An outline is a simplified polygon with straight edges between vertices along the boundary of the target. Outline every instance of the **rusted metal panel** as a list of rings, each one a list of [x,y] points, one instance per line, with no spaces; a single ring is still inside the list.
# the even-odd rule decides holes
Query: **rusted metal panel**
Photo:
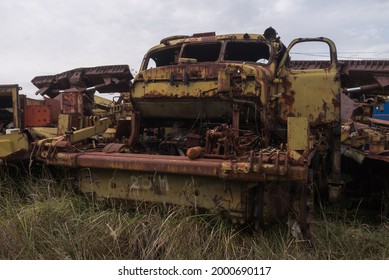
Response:
[[[57,123],[58,121],[59,114],[61,113],[61,105],[59,101],[54,99],[46,98],[44,100],[44,104],[48,106],[50,111],[50,117],[53,123]]]
[[[58,117],[61,112],[61,105],[59,101],[55,99],[46,98],[43,100],[38,100],[27,98],[25,98],[23,102],[24,102],[24,112],[23,116],[24,126],[28,127],[39,126],[47,126],[54,125],[58,123]]]
[[[389,85],[389,60],[343,60],[338,62],[338,68],[340,72],[344,77],[343,86],[352,89],[354,88],[359,91],[369,91],[376,89],[376,94],[383,94],[387,95],[389,94],[386,87]],[[300,70],[309,69],[316,69],[323,68],[324,61],[291,61],[291,68]]]
[[[389,71],[389,61],[387,60],[343,60],[345,61],[341,61],[347,68],[348,71],[359,71],[367,73],[378,73],[376,72],[388,73]]]
[[[33,78],[31,82],[39,89],[36,94],[46,95],[53,98],[59,94],[63,90],[73,87],[78,87],[85,90],[94,86],[100,93],[111,92],[129,91],[130,82],[133,78],[128,65],[110,65],[108,66],[101,66],[86,68],[78,68],[55,75],[39,76]]]
[[[389,69],[389,60],[341,60],[339,65],[343,67],[344,71],[346,71],[350,75],[349,71],[360,71],[366,74],[370,73],[378,73],[376,72],[388,73]],[[296,69],[304,70],[305,69],[315,69],[324,68],[327,62],[320,60],[295,60],[290,62],[291,68]]]
[[[225,69],[220,69],[218,75],[218,92],[230,92],[231,88],[231,79],[229,71]]]
[[[62,93],[62,113],[67,114],[72,114],[76,113],[81,114],[83,113],[83,103],[82,94],[78,91],[74,89],[75,90],[69,90]]]
[[[369,121],[373,123],[378,124],[384,125],[389,127],[389,121],[380,119],[372,118],[368,118]]]
[[[39,126],[49,126],[52,122],[51,116],[50,107],[46,105],[34,105],[30,106],[26,106],[24,113],[25,121],[24,119],[25,125],[26,127]]]
[[[350,98],[344,94],[342,94],[341,97],[341,104],[342,108],[341,113],[341,119],[344,121],[350,120],[352,117],[355,109],[362,107],[362,105],[358,103],[357,103]]]
[[[306,166],[296,166],[286,165],[285,162],[272,164],[254,163],[250,168],[250,163],[246,162],[236,163],[232,161],[227,161],[211,159],[205,159],[191,160],[185,157],[177,156],[150,155],[144,154],[132,154],[110,153],[108,156],[103,153],[95,152],[90,152],[86,154],[70,153],[59,153],[53,158],[46,158],[48,164],[71,167],[100,168],[119,170],[150,172],[199,176],[215,177],[220,179],[233,181],[264,182],[272,180],[304,181],[307,175],[308,170]]]

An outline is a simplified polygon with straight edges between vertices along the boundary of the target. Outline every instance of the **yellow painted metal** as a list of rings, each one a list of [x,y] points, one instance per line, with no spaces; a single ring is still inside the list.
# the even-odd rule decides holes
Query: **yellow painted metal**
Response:
[[[26,135],[22,133],[14,132],[13,133],[2,135],[0,135],[0,158],[3,158],[13,154],[20,151],[28,151],[29,147],[29,143]]]
[[[191,58],[179,58],[179,62],[182,63],[186,63],[190,64],[197,63],[197,59]]]
[[[44,138],[35,142],[36,148],[37,146],[39,151],[36,155],[42,159],[46,159],[48,156],[48,151],[54,147],[57,147],[58,144],[61,143],[62,147],[69,146],[72,144],[83,141],[83,140],[94,137],[105,132],[109,127],[112,121],[108,118],[104,118],[100,119],[95,116],[91,122],[93,122],[91,126],[76,130],[69,130],[65,133],[56,137]],[[46,133],[45,129],[37,129],[36,133]],[[60,153],[57,153],[55,157],[60,158]],[[64,114],[65,117],[72,115]]]
[[[152,118],[166,117],[175,118],[196,118],[205,112],[209,118],[232,114],[231,102],[235,99],[237,103],[248,97],[253,98],[257,96],[264,104],[268,102],[269,91],[263,81],[271,77],[270,71],[274,66],[258,71],[258,67],[252,65],[238,64],[231,63],[221,70],[215,67],[213,73],[208,73],[211,71],[207,65],[197,65],[194,69],[189,69],[192,65],[188,65],[185,72],[183,68],[153,68],[142,72],[143,79],[136,80],[131,91],[132,98],[141,108],[141,113],[143,117]],[[239,82],[231,82],[231,76],[239,76]],[[189,74],[190,78],[186,81],[182,78]],[[191,72],[197,73],[195,78],[190,75]],[[245,102],[254,102],[254,99]]]
[[[111,139],[115,137],[116,133],[116,128],[108,128],[103,134],[103,138],[107,139]]]
[[[340,110],[340,105],[334,106],[335,102],[339,103],[337,96],[339,95],[338,91],[340,87],[334,80],[337,73],[335,68],[325,74],[323,69],[311,70],[309,72],[301,73],[293,72],[288,78],[292,85],[290,92],[286,93],[287,98],[294,98],[294,105],[288,105],[287,111],[289,113],[286,115],[303,116],[307,117],[312,124],[327,124],[339,120]],[[294,91],[296,94],[292,95]]]
[[[346,157],[350,158],[354,160],[360,164],[362,164],[366,157],[366,156],[363,151],[349,147],[344,146],[343,148],[342,146],[342,155],[344,155]]]
[[[62,135],[65,134],[66,131],[70,131],[71,129],[71,121],[72,115],[68,114],[60,114],[58,120],[58,135]]]
[[[70,142],[71,143],[75,143],[94,136],[103,133],[108,129],[111,122],[109,118],[104,118],[102,119],[96,119],[93,126],[91,126],[77,130],[74,131],[70,134],[66,135],[66,140]]]
[[[83,193],[95,195],[96,197],[117,198],[134,201],[141,203],[146,202],[156,202],[203,208],[208,209],[212,212],[228,212],[234,218],[244,223],[247,206],[251,188],[255,186],[255,183],[239,182],[227,182],[214,178],[195,176],[190,176],[171,174],[167,174],[152,172],[148,173],[118,170],[84,168],[79,171],[79,185]]]
[[[20,128],[21,122],[20,116],[19,91],[19,85],[15,84],[11,84],[13,85],[0,85],[0,97],[11,97],[12,99],[12,107],[13,121],[14,125],[16,128]]]
[[[110,100],[106,98],[96,95],[94,95],[94,100],[95,104],[98,104],[100,106],[104,106],[108,108],[111,107],[112,103],[113,103],[112,100]]]
[[[308,119],[307,117],[290,117],[287,119],[287,123],[288,131],[287,129],[288,143],[288,150],[304,151],[309,149],[309,139],[310,133]]]
[[[31,128],[30,129],[30,133],[35,137],[33,138],[41,139],[48,138],[52,138],[57,136],[57,128],[55,127],[33,127]]]
[[[57,134],[58,136],[66,134],[70,134],[75,132],[79,133],[83,133],[87,127],[89,131],[94,129],[91,127],[101,126],[101,121],[103,121],[105,127],[111,123],[111,121],[108,117],[100,118],[97,116],[84,116],[77,114],[60,114],[58,121],[58,130]],[[86,134],[89,135],[85,138],[91,137],[89,133]],[[98,134],[102,132],[96,133]]]
[[[280,109],[280,118],[286,122],[288,117],[292,116],[297,117],[307,117],[311,126],[332,124],[334,122],[339,122],[340,116],[340,91],[341,87],[336,60],[336,48],[334,44],[331,40],[324,38],[310,38],[306,39],[296,39],[288,46],[288,52],[295,44],[307,41],[319,41],[328,44],[332,57],[332,61],[328,63],[328,67],[321,69],[306,69],[302,70],[283,67],[280,74],[283,78],[281,83],[278,83],[278,93],[280,93],[279,105]],[[281,63],[286,63],[286,55]]]
[[[7,108],[2,108],[12,112],[12,118],[13,126],[17,130],[11,130],[6,134],[0,135],[0,158],[4,158],[20,151],[29,151],[29,143],[26,135],[18,132],[21,127],[21,123],[19,103],[19,87],[16,83],[12,85],[0,85],[0,104],[6,103]],[[2,103],[4,97],[7,101]],[[8,106],[11,104],[12,108]]]

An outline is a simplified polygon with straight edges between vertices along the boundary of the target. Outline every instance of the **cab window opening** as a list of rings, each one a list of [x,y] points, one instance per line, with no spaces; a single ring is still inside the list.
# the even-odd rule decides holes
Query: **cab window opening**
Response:
[[[166,66],[170,65],[177,64],[179,52],[180,52],[180,47],[175,47],[171,48],[165,48],[154,52],[150,54],[147,64],[146,69],[150,69],[150,68]]]
[[[218,60],[221,48],[221,43],[214,43],[210,44],[194,44],[185,46],[182,57],[185,58],[191,58],[196,59],[197,62],[212,62]]]
[[[263,43],[253,42],[229,42],[226,47],[224,56],[224,60],[229,61],[239,61],[256,62],[264,64],[268,64],[270,59],[270,48],[267,44]]]

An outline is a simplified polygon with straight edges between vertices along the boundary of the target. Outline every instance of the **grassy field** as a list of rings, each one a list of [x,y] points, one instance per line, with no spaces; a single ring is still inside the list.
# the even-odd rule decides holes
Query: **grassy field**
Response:
[[[389,220],[384,220],[380,223],[366,222],[366,218],[357,217],[358,213],[337,209],[318,209],[313,226],[313,242],[295,241],[288,238],[286,225],[283,221],[257,233],[233,225],[228,220],[212,215],[195,215],[191,209],[179,207],[164,208],[158,205],[139,205],[137,210],[118,205],[114,206],[96,205],[82,195],[74,193],[69,182],[65,178],[59,183],[48,176],[44,180],[11,175],[2,173],[0,181],[0,259],[389,259]]]

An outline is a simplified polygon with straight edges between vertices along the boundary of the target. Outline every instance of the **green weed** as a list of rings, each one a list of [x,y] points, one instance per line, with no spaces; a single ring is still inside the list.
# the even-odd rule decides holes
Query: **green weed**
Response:
[[[108,207],[104,204],[95,204],[82,195],[74,193],[71,180],[64,175],[60,181],[48,173],[43,179],[5,174],[0,174],[0,259],[7,259],[389,259],[389,221],[385,220],[379,224],[369,224],[358,219],[356,215],[324,208],[319,210],[312,227],[313,240],[309,242],[305,241],[294,241],[289,238],[286,223],[281,222],[255,233],[232,224],[224,218],[209,214],[194,214],[191,209],[183,207],[139,204],[136,211],[122,204]]]

